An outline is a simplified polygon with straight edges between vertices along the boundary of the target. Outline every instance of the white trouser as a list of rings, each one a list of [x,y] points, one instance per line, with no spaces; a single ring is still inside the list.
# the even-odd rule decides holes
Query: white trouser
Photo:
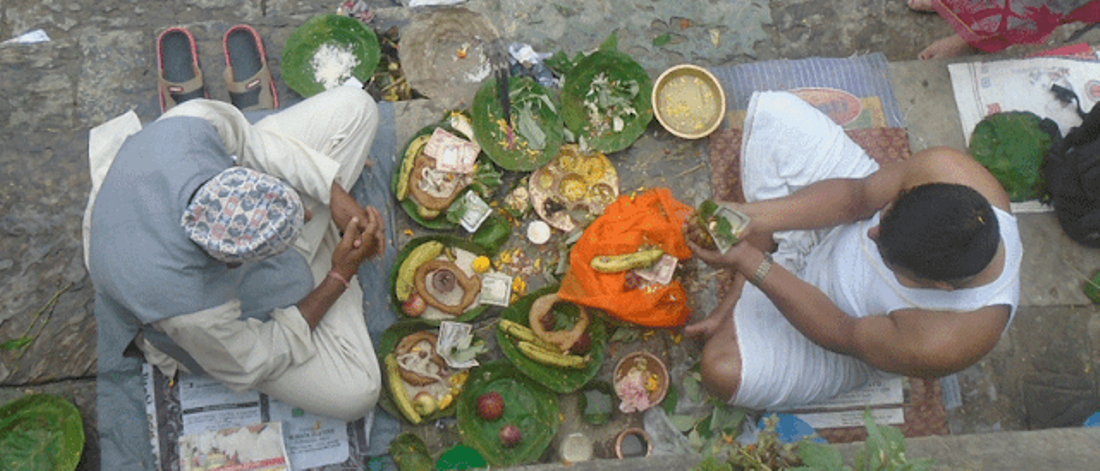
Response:
[[[821,180],[833,178],[859,178],[873,173],[879,166],[827,116],[793,94],[782,92],[754,93],[748,109],[741,153],[741,174],[744,193],[748,201],[783,197]],[[825,350],[811,341],[793,327],[761,290],[747,283],[733,311],[741,360],[741,382],[737,393],[729,402],[734,405],[756,409],[800,405],[832,396],[842,389],[848,389],[864,382],[875,371],[859,360]],[[778,247],[773,259],[797,276],[805,267],[806,257],[830,230],[814,231],[785,231],[774,234]]]

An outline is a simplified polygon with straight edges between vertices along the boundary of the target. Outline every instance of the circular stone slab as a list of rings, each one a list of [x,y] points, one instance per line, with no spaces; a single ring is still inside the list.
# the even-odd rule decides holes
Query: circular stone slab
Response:
[[[469,107],[481,83],[492,75],[490,58],[498,44],[499,35],[493,26],[481,15],[466,9],[454,7],[429,10],[414,17],[402,36],[399,51],[399,59],[411,87],[446,109],[461,109]],[[507,57],[506,45],[500,44],[499,49],[502,59]]]

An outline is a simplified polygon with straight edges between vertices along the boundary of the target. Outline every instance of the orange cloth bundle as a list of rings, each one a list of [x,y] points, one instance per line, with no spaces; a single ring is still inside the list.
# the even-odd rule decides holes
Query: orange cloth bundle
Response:
[[[658,188],[633,197],[626,195],[621,196],[598,218],[587,228],[571,251],[570,268],[558,293],[560,298],[578,304],[598,308],[619,319],[648,327],[677,327],[686,323],[691,314],[687,304],[687,293],[678,280],[664,286],[657,285],[649,289],[633,289],[626,286],[627,272],[603,273],[594,270],[590,264],[594,257],[606,255],[619,255],[633,253],[643,246],[659,246],[665,252],[683,261],[692,255],[685,241],[682,230],[686,218],[694,209],[674,199],[667,188]]]

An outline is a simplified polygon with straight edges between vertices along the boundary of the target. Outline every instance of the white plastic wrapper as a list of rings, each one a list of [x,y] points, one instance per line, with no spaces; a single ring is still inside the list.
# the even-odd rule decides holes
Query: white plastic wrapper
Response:
[[[471,359],[466,361],[460,361],[456,360],[452,357],[452,353],[455,349],[464,350],[470,347],[474,339],[472,332],[472,325],[458,322],[443,321],[440,326],[436,348],[436,350],[451,368],[458,369],[468,369],[478,366],[479,362],[475,359]]]

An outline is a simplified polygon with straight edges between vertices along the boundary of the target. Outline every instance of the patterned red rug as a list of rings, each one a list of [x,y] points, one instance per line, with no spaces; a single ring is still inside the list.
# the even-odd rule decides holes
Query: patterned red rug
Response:
[[[896,426],[908,437],[949,434],[946,411],[939,381],[910,378],[905,390],[903,411],[906,423]],[[712,171],[713,198],[717,200],[743,202],[744,198],[741,188],[739,171],[742,134],[740,129],[720,128],[709,137],[708,150]],[[910,156],[908,136],[905,130],[900,128],[871,128],[859,130],[847,130],[847,134],[880,164],[903,160]],[[868,434],[863,426],[817,430],[818,434],[833,444],[865,440]],[[719,293],[725,293],[733,282],[731,278],[724,281],[719,288]]]

